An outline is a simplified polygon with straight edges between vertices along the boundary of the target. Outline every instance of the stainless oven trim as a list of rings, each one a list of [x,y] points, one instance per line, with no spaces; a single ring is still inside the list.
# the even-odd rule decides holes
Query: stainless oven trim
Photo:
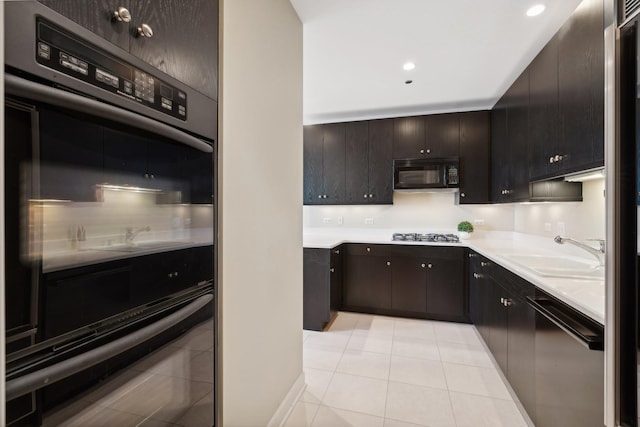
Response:
[[[205,152],[213,152],[212,146],[186,133],[165,124],[138,114],[98,101],[89,98],[37,83],[12,75],[5,75],[5,93],[12,95],[36,100],[56,106],[93,115],[94,116],[131,126],[163,136]]]
[[[11,400],[56,382],[97,364],[129,349],[161,333],[181,321],[187,318],[213,301],[213,294],[208,294],[200,297],[174,313],[130,334],[102,346],[26,375],[11,380],[6,383],[6,401]]]

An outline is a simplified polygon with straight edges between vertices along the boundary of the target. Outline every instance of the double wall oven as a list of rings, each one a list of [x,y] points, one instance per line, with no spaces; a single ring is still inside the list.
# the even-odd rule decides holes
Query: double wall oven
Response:
[[[4,251],[6,274],[7,347],[6,406],[9,425],[38,425],[44,412],[95,381],[122,367],[179,333],[214,314],[214,179],[217,103],[34,1],[5,2],[5,197],[6,207]]]

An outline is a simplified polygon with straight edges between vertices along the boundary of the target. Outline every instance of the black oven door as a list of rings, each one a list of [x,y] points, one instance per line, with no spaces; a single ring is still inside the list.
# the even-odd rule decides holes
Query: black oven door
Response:
[[[211,317],[213,292],[213,144],[145,117],[82,96],[8,74],[6,80],[5,162],[4,167],[6,212],[4,253],[7,275],[5,302],[7,316],[7,411],[10,421],[18,424],[35,410],[35,392],[84,369],[110,359],[196,315]]]

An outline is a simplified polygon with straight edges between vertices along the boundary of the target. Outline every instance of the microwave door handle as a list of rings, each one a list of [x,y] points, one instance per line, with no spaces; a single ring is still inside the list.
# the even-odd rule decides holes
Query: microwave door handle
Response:
[[[12,95],[27,98],[83,113],[87,113],[98,117],[131,126],[163,136],[205,152],[213,152],[213,148],[205,142],[186,133],[160,122],[129,111],[122,108],[115,107],[108,104],[38,83],[32,82],[13,75],[5,74],[5,92]]]

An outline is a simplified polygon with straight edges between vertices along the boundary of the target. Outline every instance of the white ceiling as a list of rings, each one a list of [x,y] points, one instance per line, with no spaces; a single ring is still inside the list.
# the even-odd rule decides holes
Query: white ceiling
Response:
[[[555,33],[581,0],[290,0],[304,25],[304,124],[491,108],[508,87]],[[545,13],[531,19],[525,15],[527,8],[536,3],[546,4]],[[403,71],[402,66],[407,60],[417,64],[413,71]],[[404,84],[407,79],[413,80],[413,84]]]

